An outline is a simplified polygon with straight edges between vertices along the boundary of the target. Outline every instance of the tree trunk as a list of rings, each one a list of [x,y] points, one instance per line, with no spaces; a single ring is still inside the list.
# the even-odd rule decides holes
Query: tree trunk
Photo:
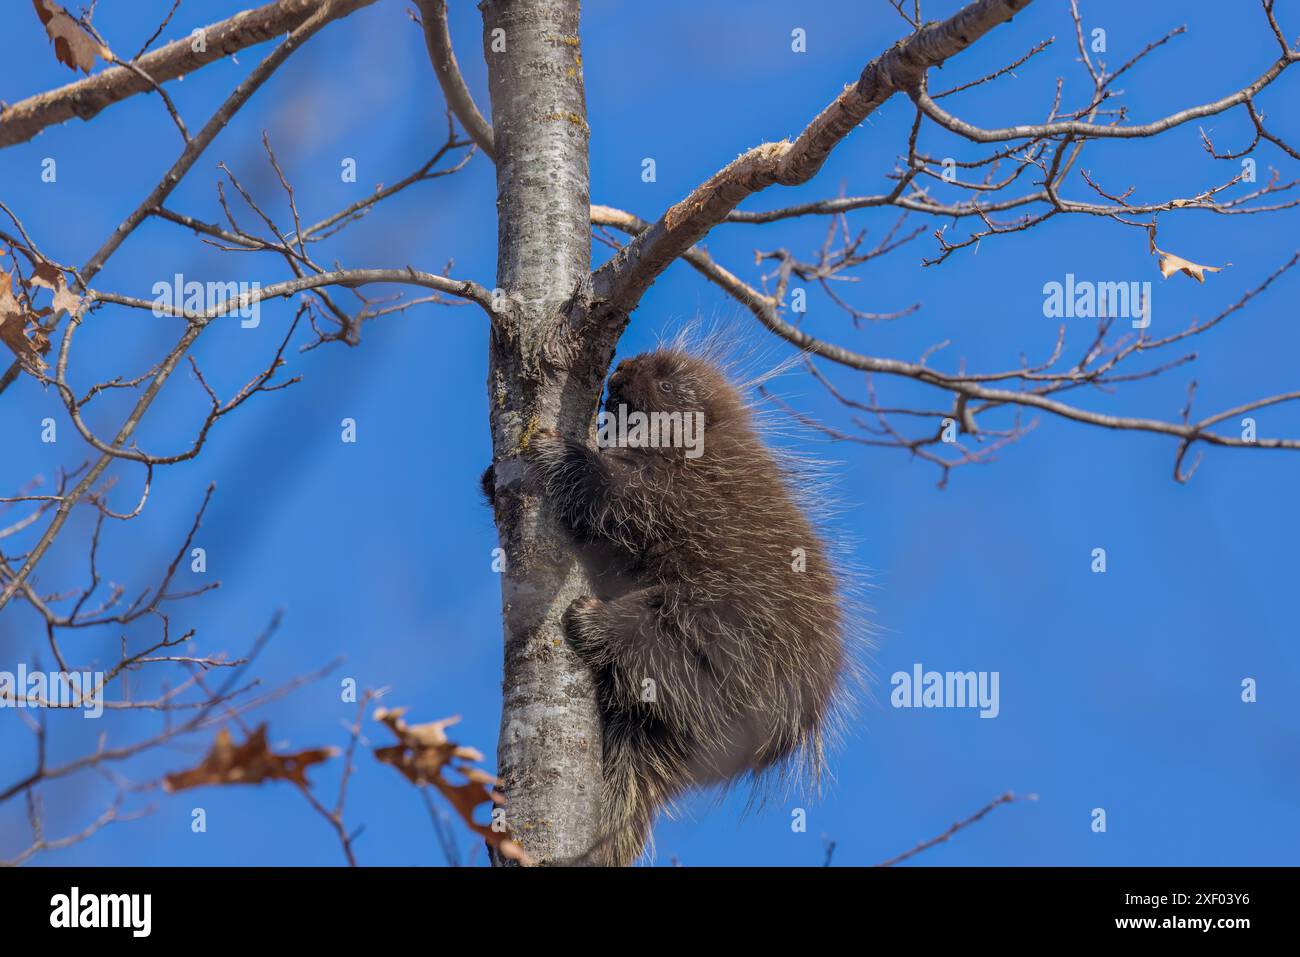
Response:
[[[592,677],[562,636],[561,617],[574,598],[590,592],[588,576],[574,558],[571,540],[542,501],[525,487],[522,451],[540,428],[588,440],[613,346],[611,329],[592,337],[587,319],[590,258],[588,142],[577,0],[484,0],[484,52],[488,66],[496,155],[499,257],[496,319],[492,335],[488,389],[494,450],[496,518],[507,563],[501,582],[505,646],[503,696],[498,762],[510,830],[536,863],[557,863],[580,858],[595,841],[601,786],[601,728]]]

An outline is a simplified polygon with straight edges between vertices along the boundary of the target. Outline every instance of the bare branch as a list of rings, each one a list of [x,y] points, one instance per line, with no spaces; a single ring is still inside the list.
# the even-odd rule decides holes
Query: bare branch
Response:
[[[956,55],[1027,6],[1032,0],[976,0],[947,20],[926,25],[869,63],[859,78],[818,115],[794,142],[762,143],[729,164],[667,211],[654,225],[596,271],[593,277],[593,295],[610,315],[629,312],[664,269],[723,220],[745,198],[774,184],[793,186],[809,181],[820,169],[832,149],[894,93],[918,89],[927,70]]]
[[[1063,136],[1097,138],[1140,138],[1153,136],[1193,120],[1221,113],[1232,107],[1246,103],[1271,83],[1291,64],[1300,59],[1300,53],[1288,53],[1276,61],[1255,81],[1242,89],[1213,102],[1190,107],[1149,123],[1126,126],[1098,124],[1079,120],[1070,120],[1041,124],[1026,124],[994,129],[984,129],[964,121],[943,110],[923,89],[915,88],[909,92],[917,106],[932,120],[941,126],[970,140],[984,143]]]
[[[1037,794],[1018,796],[1011,792],[1006,792],[967,818],[957,822],[940,835],[920,843],[910,850],[877,865],[879,867],[887,867],[896,865],[932,847],[949,840],[959,831],[979,821],[1000,806],[1018,801],[1037,801]]]
[[[446,0],[417,0],[429,55],[439,82],[449,105],[469,135],[487,157],[495,161],[495,148],[492,128],[477,107],[462,75],[452,47],[448,26]]]
[[[277,0],[254,10],[244,11],[228,19],[200,29],[203,42],[201,49],[192,35],[176,40],[157,50],[134,59],[131,65],[119,65],[87,78],[15,103],[0,113],[0,148],[25,142],[47,127],[75,118],[89,120],[105,108],[134,95],[155,89],[157,85],[197,70],[241,50],[292,31],[329,4],[332,0]],[[344,0],[333,10],[331,19],[346,16],[376,0]]]

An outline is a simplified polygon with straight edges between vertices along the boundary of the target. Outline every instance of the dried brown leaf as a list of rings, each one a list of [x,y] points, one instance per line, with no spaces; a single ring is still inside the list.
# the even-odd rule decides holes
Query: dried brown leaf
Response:
[[[288,780],[305,788],[309,785],[304,774],[310,766],[330,759],[339,753],[336,748],[315,748],[292,754],[275,754],[269,749],[266,738],[266,724],[262,723],[241,745],[235,745],[228,730],[224,728],[219,731],[210,751],[199,765],[191,769],[166,775],[164,779],[164,787],[168,793],[206,785],[255,784],[270,780]]]
[[[468,827],[481,836],[503,856],[526,865],[533,863],[521,846],[512,840],[508,831],[499,832],[473,821],[473,812],[483,803],[504,804],[504,797],[492,789],[498,780],[482,769],[459,763],[459,761],[481,762],[485,757],[476,749],[455,744],[448,739],[444,729],[460,720],[459,716],[412,726],[403,721],[404,708],[389,709],[379,708],[373,717],[387,726],[398,739],[399,744],[375,749],[377,759],[395,767],[415,785],[432,784],[449,801]],[[445,779],[442,774],[448,768],[466,778],[466,783],[456,784]]]
[[[1159,249],[1155,243],[1155,228],[1148,228],[1150,252],[1158,257],[1158,267],[1163,277],[1166,278],[1179,271],[1203,284],[1205,272],[1220,272],[1224,267],[1203,265],[1192,262],[1174,254]]]
[[[6,271],[0,270],[0,339],[29,371],[40,373],[47,367],[41,357],[49,348],[48,336],[35,323],[36,316],[31,312],[25,296],[14,293],[12,276]]]
[[[63,272],[51,263],[44,262],[37,265],[32,276],[31,284],[53,290],[52,310],[56,312],[63,310],[72,315],[80,306],[82,299],[68,288]]]
[[[33,4],[54,47],[57,59],[70,68],[90,74],[97,56],[108,62],[112,57],[111,52],[94,38],[54,0],[33,0]]]

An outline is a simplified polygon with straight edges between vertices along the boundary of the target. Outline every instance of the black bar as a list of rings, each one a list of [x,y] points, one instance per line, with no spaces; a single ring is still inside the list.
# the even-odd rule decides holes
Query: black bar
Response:
[[[1086,940],[1100,937],[1185,943],[1196,936],[1231,946],[1243,933],[1285,934],[1295,919],[1296,870],[1283,868],[894,868],[723,869],[659,867],[618,871],[583,869],[30,868],[0,872],[0,912],[6,945],[34,937],[88,940],[91,936],[132,946],[144,924],[143,896],[105,901],[99,895],[148,895],[148,939],[211,946],[250,944],[259,951],[269,940],[340,945],[353,941],[396,949],[401,941],[447,944],[464,934],[499,946],[512,932],[535,938],[523,946],[548,946],[557,931],[605,948],[638,939],[675,947],[683,940],[722,939],[733,947],[746,939],[768,951],[791,930],[803,927],[809,944],[845,935],[864,944],[904,930],[924,953],[934,941],[956,940],[981,948],[1000,941]],[[75,886],[78,923],[116,914],[119,927],[71,927]]]

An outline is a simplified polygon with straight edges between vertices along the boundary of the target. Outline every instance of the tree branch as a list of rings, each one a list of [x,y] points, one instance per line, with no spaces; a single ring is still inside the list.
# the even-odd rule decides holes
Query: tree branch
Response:
[[[993,374],[946,374],[927,366],[923,357],[918,363],[861,354],[815,337],[782,318],[780,295],[766,295],[715,262],[703,249],[691,246],[680,257],[747,308],[765,328],[805,352],[860,371],[907,378],[951,392],[964,412],[962,418],[1000,406],[1032,408],[1080,423],[1116,430],[1144,431],[1180,439],[1178,464],[1192,444],[1199,442],[1223,447],[1300,450],[1300,439],[1234,437],[1206,431],[1216,424],[1259,408],[1300,400],[1300,390],[1268,396],[1193,422],[1188,416],[1181,422],[1098,413],[1066,403],[1046,394],[1085,384],[1119,381],[1119,377],[1101,378],[1121,360],[1135,352],[1161,348],[1212,327],[1270,286],[1278,277],[1300,263],[1299,252],[1219,316],[1161,339],[1138,338],[1101,366],[1085,371],[1082,364],[1070,371],[1040,374],[1040,367]],[[634,236],[643,235],[649,224],[628,213],[607,207],[593,206],[592,225],[610,226]],[[1026,383],[1047,383],[1031,389],[992,388],[984,383],[1015,378]],[[1175,467],[1175,478],[1184,482],[1190,475]],[[985,403],[976,410],[966,410],[971,399]],[[890,445],[906,445],[916,451],[916,445],[896,438]],[[1051,361],[1059,358],[1059,346]],[[1132,377],[1156,374],[1148,371]]]
[[[792,186],[806,182],[819,171],[830,151],[895,92],[917,90],[928,68],[942,64],[1027,6],[1032,0],[976,0],[945,21],[928,24],[867,64],[856,84],[848,87],[812,121],[794,142],[763,143],[734,160],[665,213],[655,224],[594,273],[592,293],[608,314],[627,314],[664,269],[729,215],[745,198],[774,184]]]
[[[467,280],[456,280],[407,267],[396,269],[341,269],[308,275],[249,290],[202,311],[196,311],[159,306],[154,301],[96,290],[87,290],[87,296],[93,300],[148,310],[157,310],[166,315],[184,318],[193,324],[204,325],[220,316],[233,315],[240,308],[273,298],[290,296],[303,291],[330,286],[353,288],[367,284],[384,283],[404,284],[437,290],[478,303],[491,314],[491,292],[478,284]]]
[[[970,140],[986,143],[1023,139],[1039,139],[1057,136],[1097,138],[1138,138],[1154,136],[1190,121],[1221,113],[1234,106],[1247,103],[1281,74],[1290,65],[1300,59],[1300,53],[1288,53],[1277,60],[1255,81],[1242,89],[1213,102],[1190,107],[1149,123],[1126,126],[1099,124],[1076,120],[1071,120],[1042,124],[1027,124],[995,129],[982,129],[945,112],[921,87],[910,91],[913,100],[926,116],[941,126]]]
[[[327,4],[330,0],[281,0],[247,11],[203,28],[203,49],[196,51],[193,36],[183,37],[133,61],[134,68],[117,66],[73,83],[21,100],[0,112],[0,148],[26,142],[46,128],[74,118],[89,120],[107,107],[135,95],[155,89],[155,85],[180,77],[246,48],[294,30]],[[344,0],[331,18],[346,16],[376,0]]]
[[[1018,796],[1011,792],[1006,792],[970,816],[951,825],[947,830],[935,837],[917,844],[914,848],[876,865],[878,867],[888,867],[896,865],[932,847],[949,840],[959,831],[979,821],[999,806],[1019,801],[1034,801],[1038,799],[1036,794]]]
[[[495,162],[495,148],[492,128],[478,109],[464,80],[452,47],[447,18],[446,0],[417,0],[429,55],[438,80],[448,104],[469,135],[484,153]]]

